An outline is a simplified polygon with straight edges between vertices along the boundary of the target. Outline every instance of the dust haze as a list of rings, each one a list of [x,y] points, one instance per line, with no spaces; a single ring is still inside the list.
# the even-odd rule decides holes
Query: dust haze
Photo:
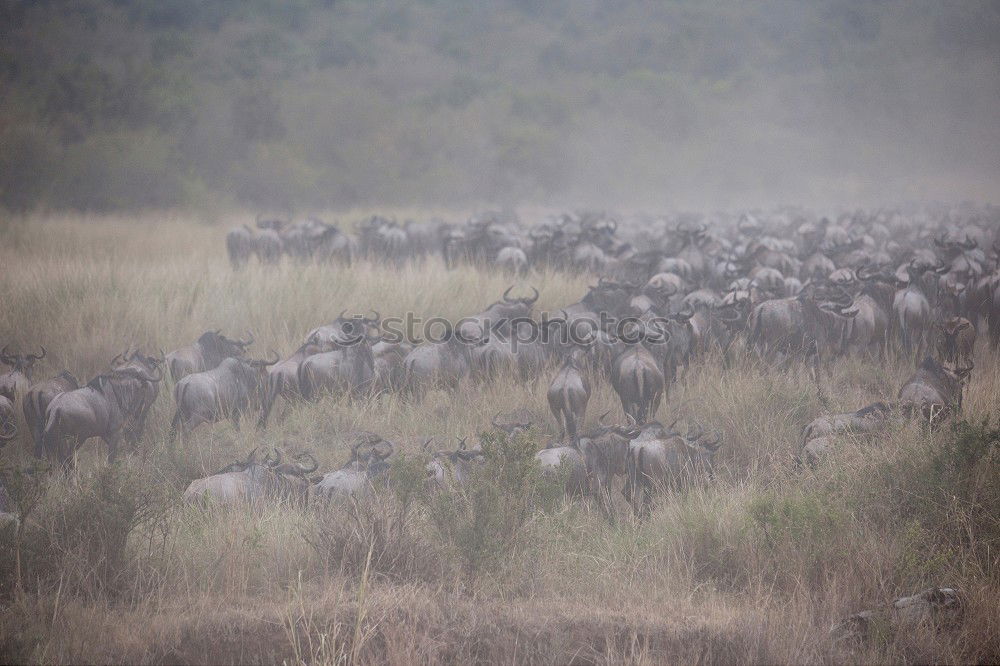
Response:
[[[259,2],[240,7],[189,1],[168,4],[82,0],[61,4],[3,2],[0,26],[0,80],[8,93],[0,102],[0,205],[15,211],[43,207],[94,210],[218,206],[295,209],[376,205],[448,206],[537,204],[623,208],[728,208],[790,202],[826,206],[882,205],[902,201],[997,200],[1000,164],[1000,5],[993,2],[656,3],[624,1],[499,2],[472,6],[458,2]]]

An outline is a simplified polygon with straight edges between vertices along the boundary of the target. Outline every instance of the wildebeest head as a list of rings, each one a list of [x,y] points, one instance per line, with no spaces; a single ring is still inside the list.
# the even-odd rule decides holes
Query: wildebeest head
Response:
[[[129,367],[143,368],[146,372],[151,373],[162,366],[165,362],[165,356],[162,351],[159,357],[147,355],[139,350],[131,351],[127,349],[124,353],[120,353],[113,358],[110,365],[114,369]]]
[[[231,339],[223,335],[220,330],[207,331],[198,338],[197,344],[201,351],[209,368],[217,366],[223,360],[230,357],[239,358],[245,358],[247,347],[254,343],[254,338],[251,333],[247,340]]]
[[[35,362],[45,357],[46,351],[44,347],[41,347],[41,354],[12,354],[8,352],[8,347],[6,344],[0,352],[0,362],[25,375],[26,378],[30,378],[31,372]]]
[[[365,342],[372,344],[378,341],[381,319],[378,311],[372,310],[372,316],[368,317],[362,314],[346,316],[348,310],[344,310],[330,325],[323,327],[324,331],[318,332],[321,336],[323,332],[329,331],[329,342],[335,347],[347,347]]]
[[[627,309],[631,294],[639,287],[631,283],[617,282],[602,277],[596,286],[591,286],[587,294],[581,301],[591,311],[599,314],[604,313],[618,313]]]

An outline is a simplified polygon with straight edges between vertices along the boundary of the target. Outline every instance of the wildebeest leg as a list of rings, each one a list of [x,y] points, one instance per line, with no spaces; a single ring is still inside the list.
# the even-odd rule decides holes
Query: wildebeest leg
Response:
[[[120,436],[116,434],[105,438],[102,438],[106,444],[108,449],[108,463],[109,465],[113,464],[116,460]]]
[[[651,420],[655,420],[657,411],[658,412],[661,402],[665,394],[666,386],[663,391],[657,391],[654,395],[652,399],[649,415],[648,415]]]
[[[183,435],[187,429],[186,428],[180,429],[182,417],[180,406],[176,410],[171,422],[168,432],[168,440],[172,443],[179,435]]]

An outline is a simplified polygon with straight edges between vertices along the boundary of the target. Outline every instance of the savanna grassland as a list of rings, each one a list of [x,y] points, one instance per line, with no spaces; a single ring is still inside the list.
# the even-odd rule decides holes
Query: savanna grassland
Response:
[[[81,450],[76,472],[36,470],[26,435],[2,450],[3,475],[22,520],[0,532],[0,661],[51,663],[640,663],[995,662],[1000,660],[1000,453],[984,420],[996,416],[1000,392],[997,360],[981,339],[962,415],[971,425],[928,430],[912,422],[872,441],[847,439],[815,470],[794,463],[802,425],[824,412],[853,410],[876,400],[891,400],[913,366],[908,360],[843,359],[822,380],[824,405],[806,368],[767,369],[737,353],[728,371],[716,356],[700,359],[673,389],[657,415],[662,422],[696,420],[724,435],[713,481],[662,497],[649,520],[637,522],[616,490],[613,521],[588,502],[558,498],[528,466],[499,465],[487,479],[457,496],[428,494],[422,486],[421,438],[432,437],[444,448],[484,431],[497,411],[528,410],[535,415],[536,430],[508,447],[538,448],[556,432],[544,398],[552,368],[534,385],[508,376],[482,388],[464,382],[457,393],[433,392],[416,405],[389,394],[360,404],[338,396],[280,407],[266,429],[203,426],[180,444],[166,441],[173,405],[166,379],[139,446],[110,467],[94,439]],[[348,310],[458,318],[497,300],[512,278],[464,267],[448,271],[437,259],[398,268],[362,261],[351,266],[283,264],[232,272],[224,253],[225,222],[210,225],[176,214],[136,217],[35,216],[0,221],[0,343],[48,350],[35,378],[68,369],[83,380],[101,371],[127,346],[169,351],[192,341],[204,330],[253,331],[255,355],[292,352],[310,329]],[[211,473],[259,445],[314,452],[324,472],[346,462],[350,431],[371,430],[399,443],[392,474],[394,488],[360,504],[337,506],[272,506],[252,511],[184,506],[180,496],[190,480]],[[881,629],[867,642],[836,641],[828,631],[841,618],[932,586],[954,587],[961,591],[965,616],[955,628]],[[536,314],[576,301],[593,278],[543,271],[516,281],[540,290]],[[608,409],[620,419],[620,408],[605,378],[595,377],[587,424]]]

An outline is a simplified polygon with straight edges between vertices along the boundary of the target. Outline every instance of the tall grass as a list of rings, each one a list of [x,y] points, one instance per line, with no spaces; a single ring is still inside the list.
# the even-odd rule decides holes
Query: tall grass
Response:
[[[77,471],[68,476],[43,471],[27,474],[31,450],[25,437],[3,450],[3,476],[25,515],[20,527],[2,528],[0,654],[5,662],[393,663],[518,662],[562,663],[936,661],[987,662],[1000,660],[1000,623],[993,609],[1000,586],[997,432],[978,425],[928,432],[917,424],[904,425],[874,441],[846,439],[816,470],[794,464],[801,426],[825,410],[806,369],[771,370],[741,359],[727,372],[716,357],[694,363],[657,414],[662,421],[695,420],[725,436],[713,481],[662,497],[649,521],[635,522],[616,491],[613,522],[591,503],[550,498],[515,453],[463,496],[434,496],[422,490],[419,446],[403,444],[396,491],[353,506],[305,507],[284,504],[248,511],[185,507],[178,501],[185,484],[259,445],[314,451],[324,470],[344,463],[350,430],[366,429],[404,443],[434,437],[438,447],[480,432],[496,412],[525,409],[536,415],[533,446],[556,431],[545,404],[546,378],[524,385],[510,376],[484,387],[465,383],[455,394],[433,392],[418,405],[388,395],[363,404],[331,395],[314,404],[281,405],[268,429],[235,431],[227,422],[199,429],[181,445],[163,441],[174,404],[164,385],[138,449],[109,469],[95,441],[84,447]],[[135,220],[71,217],[5,221],[0,230],[0,344],[48,349],[37,377],[68,369],[83,378],[98,372],[126,345],[168,350],[189,342],[207,328],[255,332],[258,350],[292,351],[308,330],[347,309],[460,317],[491,303],[512,282],[508,277],[462,268],[448,272],[437,260],[396,268],[361,262],[349,267],[284,264],[232,272],[224,258],[222,227],[166,215]],[[839,618],[930,586],[959,587],[965,601],[965,622],[955,631],[926,627],[869,643],[835,643],[827,631]],[[854,409],[877,399],[892,399],[911,367],[847,358],[822,383],[831,409]],[[999,396],[996,359],[980,345],[963,415],[974,425],[995,413]],[[557,308],[582,296],[587,277],[541,272],[519,282],[540,289],[539,310]],[[606,410],[621,412],[605,379],[595,378],[587,423]]]

